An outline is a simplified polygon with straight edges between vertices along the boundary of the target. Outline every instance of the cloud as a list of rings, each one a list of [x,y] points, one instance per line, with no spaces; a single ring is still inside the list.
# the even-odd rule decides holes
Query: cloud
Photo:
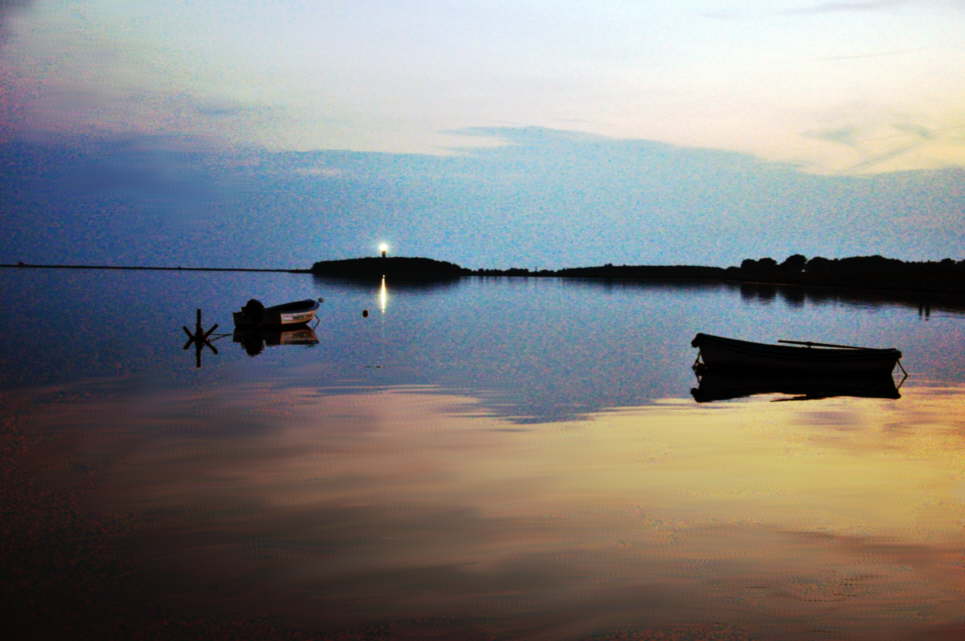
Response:
[[[195,110],[200,114],[206,116],[218,117],[233,116],[244,113],[246,109],[240,105],[215,102],[204,102],[196,105]]]
[[[31,4],[33,0],[0,0],[0,23],[9,15],[14,12],[22,9]]]
[[[344,176],[345,172],[339,168],[320,166],[311,167],[297,168],[294,170],[296,174],[304,176],[314,176],[328,178],[332,178]]]
[[[937,135],[937,132],[925,126],[918,124],[905,122],[907,123],[897,123],[893,125],[894,129],[923,141],[928,141],[936,139]]]
[[[836,13],[877,11],[900,5],[907,4],[909,0],[870,0],[868,1],[844,2],[827,2],[776,11],[755,12],[730,8],[718,9],[700,12],[699,15],[705,18],[717,20],[730,20],[750,18],[757,18],[772,15],[804,15]]]
[[[848,146],[848,147],[857,148],[857,139],[859,131],[858,127],[848,126],[833,129],[810,131],[803,133],[805,137],[831,142]]]
[[[818,58],[818,60],[827,61],[838,61],[849,60],[868,59],[904,55],[924,51],[926,47],[918,47],[920,48],[894,50],[850,55],[828,56]]]
[[[803,254],[832,256],[878,253],[908,260],[958,256],[962,239],[960,170],[908,172],[922,178],[917,197],[912,200],[898,175],[880,174],[869,193],[867,177],[810,175],[791,165],[766,162],[745,154],[532,128],[477,128],[460,131],[502,144],[460,150],[447,156],[339,151],[288,152],[191,146],[188,141],[133,136],[106,141],[54,137],[45,142],[0,144],[0,199],[7,205],[2,226],[10,261],[139,262],[138,256],[154,255],[165,263],[188,264],[202,254],[215,266],[236,265],[240,256],[258,256],[258,264],[308,265],[318,259],[356,256],[374,238],[385,237],[411,255],[424,255],[473,267],[561,267],[613,263],[734,265],[746,256]],[[814,146],[838,147],[858,172],[899,165],[903,154],[923,154],[943,142],[929,140],[939,128],[928,121],[897,117],[870,128],[849,117],[808,133]],[[909,253],[908,226],[894,222],[925,216],[945,224],[915,231],[915,253]]]
[[[730,20],[744,18],[747,14],[738,10],[727,8],[729,9],[719,9],[700,12],[699,15],[705,18],[717,20]]]
[[[882,174],[913,169],[941,169],[961,166],[965,143],[960,134],[961,129],[946,119],[919,112],[876,111],[857,104],[827,115],[824,127],[801,131],[799,135],[803,138],[832,145],[811,145],[811,151],[834,157],[833,172],[852,175]]]
[[[7,22],[10,16],[24,9],[32,4],[33,0],[0,0],[0,45],[2,45],[6,38],[6,34]]]
[[[873,0],[862,2],[827,2],[809,6],[785,10],[780,12],[782,15],[799,15],[833,13],[863,11],[876,11],[908,3],[907,0]]]
[[[904,145],[876,154],[869,156],[848,168],[849,173],[859,173],[857,174],[872,172],[880,167],[918,150],[922,147],[922,143],[913,143]]]

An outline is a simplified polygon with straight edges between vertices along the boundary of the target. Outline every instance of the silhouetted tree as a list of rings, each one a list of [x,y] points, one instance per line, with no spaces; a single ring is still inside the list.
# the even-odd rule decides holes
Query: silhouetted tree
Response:
[[[781,263],[780,268],[782,272],[789,274],[798,274],[803,271],[807,262],[806,257],[800,254],[795,254],[790,256]]]
[[[828,259],[818,256],[819,257],[814,257],[807,261],[805,268],[806,271],[811,274],[826,274],[831,270],[832,262]]]

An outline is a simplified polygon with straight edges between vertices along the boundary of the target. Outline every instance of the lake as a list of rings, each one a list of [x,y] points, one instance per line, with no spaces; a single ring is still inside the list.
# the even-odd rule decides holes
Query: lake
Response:
[[[729,285],[616,283],[536,278],[468,278],[438,286],[343,282],[304,275],[6,269],[0,271],[6,310],[0,317],[0,417],[2,428],[2,597],[6,623],[28,631],[25,638],[646,640],[650,639],[962,639],[965,635],[965,318],[963,309],[804,290]],[[770,393],[697,403],[691,339],[697,331],[768,342],[781,338],[900,348],[909,374],[892,396]],[[267,304],[323,296],[314,333],[234,337],[230,314],[254,296]],[[200,308],[204,329],[219,325],[199,354],[184,342]]]

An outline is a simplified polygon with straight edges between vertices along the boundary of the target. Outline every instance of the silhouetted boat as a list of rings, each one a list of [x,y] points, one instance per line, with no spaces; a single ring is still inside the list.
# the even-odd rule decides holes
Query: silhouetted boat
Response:
[[[809,400],[841,396],[869,398],[898,399],[900,394],[890,373],[884,374],[857,375],[849,374],[834,376],[823,374],[792,374],[776,375],[773,371],[762,374],[735,372],[708,371],[698,376],[699,386],[690,390],[696,402],[708,402],[726,400],[762,394],[784,394],[791,397],[777,400]]]
[[[879,373],[890,374],[901,357],[901,352],[893,348],[886,349],[857,347],[800,341],[778,341],[797,345],[770,345],[698,333],[692,341],[692,346],[700,349],[694,368],[699,371],[739,371],[808,373],[865,375]]]
[[[309,299],[291,302],[270,307],[265,307],[259,300],[252,299],[239,311],[233,313],[234,324],[238,327],[290,327],[304,325],[315,319],[316,311],[319,306],[319,300]]]
[[[317,344],[319,341],[313,329],[302,325],[291,328],[270,328],[236,327],[232,337],[233,341],[241,344],[249,355],[254,356],[262,352],[265,346],[296,345],[302,345],[309,346]]]

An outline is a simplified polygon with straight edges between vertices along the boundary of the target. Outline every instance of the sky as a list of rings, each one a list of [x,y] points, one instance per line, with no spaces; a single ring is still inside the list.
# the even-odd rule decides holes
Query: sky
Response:
[[[0,262],[88,262],[230,266],[306,266],[315,260],[374,254],[384,241],[395,255],[424,255],[474,267],[558,267],[605,263],[731,265],[746,257],[880,254],[911,260],[965,258],[965,0],[677,2],[536,0],[415,2],[406,0],[177,2],[0,0],[0,233]]]

